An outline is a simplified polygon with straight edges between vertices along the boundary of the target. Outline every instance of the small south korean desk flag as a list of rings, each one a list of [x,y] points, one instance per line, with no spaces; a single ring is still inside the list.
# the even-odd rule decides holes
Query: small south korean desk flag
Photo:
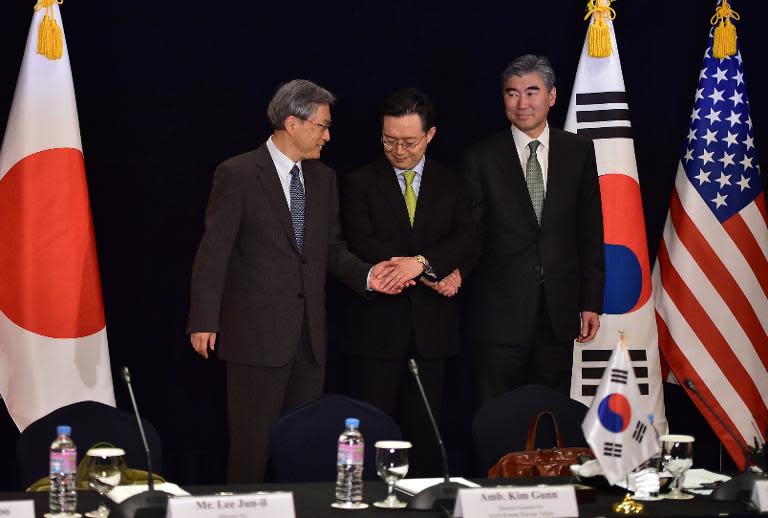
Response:
[[[647,411],[638,387],[630,358],[622,336],[614,349],[591,406],[584,420],[582,427],[586,439],[597,459],[609,483],[613,485],[649,458],[658,453],[660,448],[654,430],[649,421]]]

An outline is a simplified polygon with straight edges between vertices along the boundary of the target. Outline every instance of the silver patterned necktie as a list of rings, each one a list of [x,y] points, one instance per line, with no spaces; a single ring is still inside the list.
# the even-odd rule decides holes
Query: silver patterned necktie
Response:
[[[536,151],[540,143],[538,140],[532,140],[528,145],[530,153],[526,166],[526,182],[532,203],[538,222],[541,223],[543,203],[545,196],[543,176],[542,169],[537,157]]]
[[[297,246],[299,253],[303,253],[304,235],[305,198],[304,189],[299,176],[300,172],[298,165],[295,163],[290,172],[291,177],[290,184],[290,212]]]

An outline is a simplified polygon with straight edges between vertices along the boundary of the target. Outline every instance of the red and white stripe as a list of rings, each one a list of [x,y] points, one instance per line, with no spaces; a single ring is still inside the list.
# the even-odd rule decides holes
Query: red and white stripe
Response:
[[[680,163],[654,274],[655,300],[660,347],[678,379],[692,379],[703,396],[747,444],[753,444],[753,438],[768,425],[768,218],[762,193],[740,212],[721,224],[689,181]],[[713,416],[695,398],[694,401],[738,464],[743,465],[744,454]]]

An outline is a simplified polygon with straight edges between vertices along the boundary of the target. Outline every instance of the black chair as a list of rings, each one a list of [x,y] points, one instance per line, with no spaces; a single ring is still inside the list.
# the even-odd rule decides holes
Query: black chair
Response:
[[[134,415],[99,402],[91,401],[82,401],[57,409],[29,425],[21,434],[17,441],[16,452],[19,481],[22,487],[26,488],[41,478],[47,476],[49,471],[49,448],[56,435],[56,426],[61,425],[69,425],[72,429],[72,437],[78,449],[78,463],[82,460],[87,450],[94,444],[100,442],[108,442],[125,450],[125,462],[131,468],[146,470],[147,465],[145,453]],[[142,418],[143,425],[152,457],[153,472],[162,473],[162,449],[159,434],[153,425]]]
[[[566,446],[588,446],[580,426],[587,412],[588,407],[548,387],[537,385],[528,385],[506,393],[484,404],[474,416],[472,430],[475,453],[475,467],[477,475],[486,476],[488,469],[492,466],[506,453],[524,450],[530,419],[542,411],[549,411],[556,417],[561,436]],[[556,444],[556,439],[551,420],[546,416],[540,420],[535,446],[543,448],[553,448]]]
[[[365,442],[363,479],[376,479],[375,452],[374,442],[381,440],[401,440],[401,432],[394,420],[377,408],[362,401],[335,394],[328,394],[281,417],[272,427],[270,441],[270,452],[271,480],[279,483],[334,481],[336,477],[336,458],[338,437],[344,429],[344,420],[349,417],[357,417],[360,421],[360,429]]]

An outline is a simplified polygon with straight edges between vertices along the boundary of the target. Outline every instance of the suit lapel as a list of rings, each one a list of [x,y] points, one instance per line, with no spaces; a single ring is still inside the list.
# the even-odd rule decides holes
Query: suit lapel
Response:
[[[538,226],[538,221],[533,207],[520,160],[511,130],[506,134],[499,154],[501,167],[510,186],[517,199],[519,205],[526,213],[531,222]]]
[[[305,215],[304,252],[306,252],[323,231],[327,233],[327,228],[324,230],[315,227],[321,224],[327,222],[327,218],[320,217],[320,211],[323,210],[323,203],[324,198],[322,192],[321,176],[314,171],[315,164],[311,161],[302,162],[305,193]]]
[[[265,143],[257,149],[256,158],[255,157],[257,175],[275,215],[286,233],[295,250],[296,244],[293,226],[287,201],[275,167]]]
[[[547,179],[545,193],[545,197],[542,209],[542,227],[546,219],[547,207],[555,203],[560,193],[558,187],[563,184],[558,178],[568,166],[563,157],[558,151],[560,143],[560,135],[556,129],[550,127],[550,139],[548,153],[548,162]]]
[[[412,230],[410,223],[403,193],[400,187],[399,180],[396,176],[393,167],[385,160],[380,160],[376,165],[377,190],[381,195],[387,207],[392,207],[393,211],[392,215],[395,226],[398,227],[400,233],[410,233]],[[416,213],[418,218],[418,199]]]
[[[417,201],[416,212],[413,231],[418,235],[426,229],[432,218],[432,210],[434,206],[434,202],[439,196],[439,191],[442,185],[439,178],[435,174],[434,168],[430,167],[430,160],[426,159],[422,174]]]

